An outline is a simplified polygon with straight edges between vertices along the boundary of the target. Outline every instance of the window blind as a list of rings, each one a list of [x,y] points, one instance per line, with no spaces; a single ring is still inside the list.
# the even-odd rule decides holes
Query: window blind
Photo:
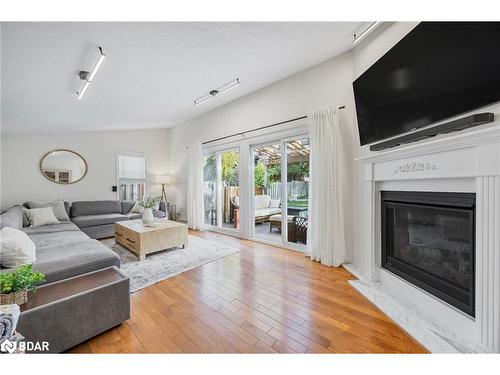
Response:
[[[146,157],[144,156],[118,155],[119,159],[118,161],[119,167],[119,178],[128,179],[146,179]]]

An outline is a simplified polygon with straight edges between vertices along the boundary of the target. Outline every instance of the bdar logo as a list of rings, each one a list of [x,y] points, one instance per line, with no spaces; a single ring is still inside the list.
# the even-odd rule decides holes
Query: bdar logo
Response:
[[[0,351],[4,352],[13,353],[15,352],[17,348],[17,344],[16,342],[12,342],[7,339],[5,339],[3,343],[0,346]]]

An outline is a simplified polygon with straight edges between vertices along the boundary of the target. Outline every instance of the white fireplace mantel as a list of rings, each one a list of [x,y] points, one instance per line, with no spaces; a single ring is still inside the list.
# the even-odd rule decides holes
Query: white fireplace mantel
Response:
[[[356,159],[362,166],[364,172],[363,205],[365,212],[363,226],[364,246],[364,277],[378,289],[375,303],[383,304],[380,293],[384,293],[392,300],[426,321],[433,327],[433,332],[460,347],[466,347],[468,351],[500,352],[500,123],[494,123],[488,126],[450,134],[376,153]],[[476,317],[471,317],[417,287],[381,268],[381,255],[380,226],[381,218],[380,190],[471,192],[476,194]],[[370,295],[364,286],[357,289]]]

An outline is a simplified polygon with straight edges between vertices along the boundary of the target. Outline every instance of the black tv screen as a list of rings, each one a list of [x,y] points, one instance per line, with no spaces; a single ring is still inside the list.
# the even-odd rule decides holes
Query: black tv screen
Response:
[[[361,145],[368,144],[432,124],[439,121],[500,101],[500,22],[422,22],[357,79],[353,82],[359,132]]]

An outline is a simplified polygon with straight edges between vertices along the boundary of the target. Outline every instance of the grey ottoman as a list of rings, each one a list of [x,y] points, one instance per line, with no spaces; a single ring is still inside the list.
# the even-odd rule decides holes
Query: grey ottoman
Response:
[[[30,293],[28,302],[21,306],[21,314],[17,329],[24,337],[26,341],[37,342],[48,342],[49,352],[60,353],[109,329],[120,324],[130,318],[130,278],[115,266],[104,269],[45,285],[37,289],[36,293]],[[41,352],[36,349],[31,352]]]

